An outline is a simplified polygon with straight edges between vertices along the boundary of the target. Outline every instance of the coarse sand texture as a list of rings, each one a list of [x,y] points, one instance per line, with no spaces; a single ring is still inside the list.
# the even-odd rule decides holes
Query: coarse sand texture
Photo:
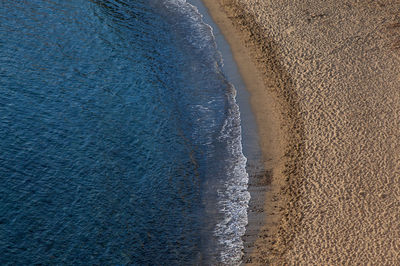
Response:
[[[292,0],[288,1],[253,0],[203,0],[230,43],[242,74],[252,96],[251,102],[258,122],[265,165],[266,175],[257,178],[268,178],[268,186],[254,195],[265,201],[263,208],[263,223],[259,226],[260,216],[249,215],[244,262],[251,264],[347,265],[361,264],[382,265],[400,265],[400,1],[363,1],[359,0],[327,1]],[[249,71],[252,66],[256,71]]]

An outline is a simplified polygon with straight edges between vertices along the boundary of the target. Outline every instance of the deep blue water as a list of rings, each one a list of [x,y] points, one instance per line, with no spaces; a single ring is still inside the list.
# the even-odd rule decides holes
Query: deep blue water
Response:
[[[209,27],[203,23],[195,8],[182,0],[71,0],[0,1],[0,265],[54,264],[104,264],[108,265],[155,264],[237,263],[239,259],[248,199],[245,163],[240,144],[240,120],[232,86],[220,71],[222,62]]]

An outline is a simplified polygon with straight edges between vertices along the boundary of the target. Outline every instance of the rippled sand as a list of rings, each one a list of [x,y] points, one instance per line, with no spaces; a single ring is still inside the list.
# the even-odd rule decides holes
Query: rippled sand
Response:
[[[258,201],[250,210],[250,223],[247,230],[245,262],[259,264],[269,263],[278,265],[282,263],[310,265],[327,264],[400,264],[400,15],[400,1],[311,1],[221,0],[215,1],[205,0],[212,15],[230,41],[245,80],[253,96],[252,103],[259,124],[266,169],[265,175],[253,178],[251,189],[252,196],[264,200],[264,206]]]

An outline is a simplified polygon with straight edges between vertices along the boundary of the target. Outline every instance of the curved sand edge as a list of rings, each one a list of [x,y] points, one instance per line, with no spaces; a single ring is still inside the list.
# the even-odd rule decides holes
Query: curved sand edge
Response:
[[[257,240],[251,236],[245,238],[246,245],[255,247],[246,249],[245,262],[257,264],[355,264],[359,263],[386,264],[397,264],[400,260],[400,115],[400,1],[290,1],[217,0],[204,0],[213,18],[227,38],[247,86],[252,95],[252,103],[259,127],[262,148],[267,172],[260,182],[265,183],[271,173],[272,189],[266,191],[264,227],[257,225],[260,221],[249,218],[248,234],[258,233]]]
[[[229,5],[221,5],[213,0],[203,0],[214,20],[218,25],[231,47],[234,57],[247,88],[251,94],[251,104],[257,120],[265,170],[264,175],[251,177],[249,187],[254,203],[249,208],[249,224],[246,230],[245,240],[245,253],[244,262],[268,262],[272,256],[278,257],[282,255],[289,246],[289,242],[293,235],[293,231],[299,221],[295,206],[300,195],[298,189],[300,185],[299,170],[302,163],[301,156],[302,134],[302,122],[298,112],[298,106],[292,80],[281,65],[272,40],[265,41],[262,30],[240,7]],[[261,205],[259,200],[265,201]],[[262,38],[263,44],[259,45]]]

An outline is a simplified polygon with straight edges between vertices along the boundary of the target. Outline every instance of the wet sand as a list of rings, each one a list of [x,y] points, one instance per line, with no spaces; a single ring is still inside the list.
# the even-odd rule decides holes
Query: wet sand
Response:
[[[400,1],[324,1],[204,0],[212,17],[228,40],[242,76],[251,95],[251,104],[257,120],[266,173],[252,177],[250,189],[253,199],[249,211],[249,222],[245,239],[245,262],[258,265],[263,264],[362,264],[397,265],[400,261],[400,36]]]

